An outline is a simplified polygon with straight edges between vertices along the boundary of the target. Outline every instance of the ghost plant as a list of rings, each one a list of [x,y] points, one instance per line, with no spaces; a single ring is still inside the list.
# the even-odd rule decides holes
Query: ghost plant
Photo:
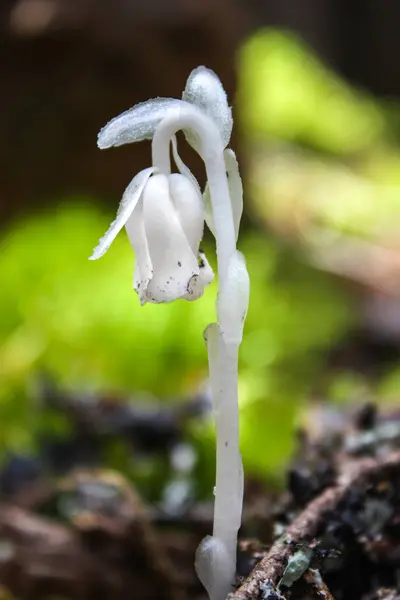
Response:
[[[124,192],[116,218],[92,254],[91,259],[97,259],[105,253],[120,230],[125,227],[135,254],[134,287],[142,304],[168,302],[180,298],[192,301],[203,295],[204,289],[213,279],[213,273],[205,256],[199,249],[205,221],[216,239],[219,290],[216,305],[218,323],[209,324],[205,332],[209,361],[210,378],[216,427],[216,475],[213,534],[202,541],[196,554],[196,570],[212,600],[223,600],[230,591],[235,579],[237,534],[241,521],[243,494],[243,475],[239,444],[238,409],[238,354],[249,297],[249,280],[244,259],[236,246],[242,210],[242,184],[234,151],[228,149],[233,123],[231,111],[221,82],[211,70],[199,66],[190,75],[181,99],[157,98],[137,105],[111,120],[99,133],[98,146],[103,149],[148,139],[152,141],[152,165],[135,176]],[[207,183],[203,196],[195,178],[179,156],[175,134],[182,129],[187,141],[197,152],[205,164]],[[180,173],[171,173],[171,147],[175,164]]]

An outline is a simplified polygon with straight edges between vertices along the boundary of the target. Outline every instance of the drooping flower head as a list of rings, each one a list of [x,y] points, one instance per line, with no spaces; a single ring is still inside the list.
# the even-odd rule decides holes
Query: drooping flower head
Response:
[[[168,156],[166,160],[157,160],[158,147],[153,147],[153,165],[137,174],[125,190],[116,218],[93,252],[91,259],[100,258],[108,249],[118,233],[125,226],[131,244],[135,254],[134,287],[142,304],[168,302],[178,298],[194,300],[200,297],[213,278],[213,272],[200,246],[205,220],[214,233],[214,225],[207,187],[203,198],[198,183],[178,154],[175,135],[173,133],[168,141]],[[154,138],[158,127],[171,117],[178,118],[195,110],[209,121],[220,140],[222,150],[229,144],[232,127],[232,118],[225,92],[217,76],[206,67],[199,67],[192,72],[188,79],[183,95],[183,99],[157,98],[137,105],[111,120],[99,133],[98,144],[101,149]],[[235,183],[232,204],[237,231],[242,209],[241,184],[238,188],[238,173],[236,161],[232,150],[225,150],[225,161]],[[205,151],[201,139],[195,130],[182,127],[187,140],[202,157]],[[169,154],[170,142],[179,172],[171,174]]]

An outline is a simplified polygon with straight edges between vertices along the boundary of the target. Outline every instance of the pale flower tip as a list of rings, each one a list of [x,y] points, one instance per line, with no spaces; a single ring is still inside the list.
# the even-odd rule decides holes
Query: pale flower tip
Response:
[[[105,252],[105,249],[104,251],[98,247],[96,247],[89,258],[89,260],[93,261],[98,259],[102,257]]]
[[[99,149],[107,149],[112,147],[118,145],[117,140],[119,139],[112,135],[115,128],[114,123],[116,118],[114,118],[101,128],[98,134],[97,139],[97,145]]]
[[[160,122],[165,116],[167,111],[173,108],[178,108],[182,106],[182,100],[167,98],[155,98],[138,104],[110,120],[100,131],[98,135],[97,145],[101,149],[105,149],[145,140],[152,139],[156,128]]]
[[[92,261],[100,259],[108,250],[110,247],[112,241],[111,239],[111,243],[107,234],[100,239],[98,244],[94,249],[89,259],[90,260]]]
[[[148,302],[147,298],[146,297],[145,291],[136,289],[135,290],[138,295],[140,306],[143,306],[147,304]]]
[[[208,116],[212,118],[219,131],[225,148],[229,143],[233,126],[232,111],[228,104],[226,93],[220,80],[216,74],[210,69],[200,66],[193,70],[189,75],[182,98],[186,101],[197,106],[205,112]],[[190,144],[196,148],[198,144],[196,137],[190,132],[185,131],[185,134]]]
[[[97,139],[97,145],[99,149],[107,149],[111,147],[112,147],[112,143],[108,142],[106,136],[103,132],[104,131],[104,127],[99,133]]]

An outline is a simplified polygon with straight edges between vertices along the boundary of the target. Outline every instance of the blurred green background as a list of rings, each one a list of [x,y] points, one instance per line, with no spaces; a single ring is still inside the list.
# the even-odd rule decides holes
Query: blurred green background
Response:
[[[396,101],[377,97],[344,79],[296,33],[276,28],[257,28],[236,42],[233,67],[237,84],[226,84],[234,105],[236,144],[245,185],[245,216],[238,246],[246,255],[251,281],[251,299],[240,359],[241,444],[246,474],[265,481],[282,479],[285,465],[294,449],[296,430],[314,405],[329,402],[348,405],[372,399],[394,404],[398,401],[400,324],[400,109]],[[106,153],[87,169],[88,181],[96,174],[97,188],[86,185],[80,140],[84,112],[69,127],[73,132],[62,162],[48,166],[49,181],[56,182],[55,168],[67,182],[69,169],[74,173],[74,185],[41,187],[41,180],[30,176],[29,203],[12,212],[7,207],[0,237],[0,459],[4,461],[11,453],[38,455],[43,434],[69,438],[72,426],[67,417],[43,406],[40,383],[45,380],[66,393],[123,398],[128,402],[180,405],[206,389],[207,359],[202,331],[215,317],[215,282],[200,301],[140,307],[132,286],[133,255],[125,234],[121,233],[106,256],[93,264],[87,257],[113,218],[126,182],[147,163],[142,156],[136,161],[132,146]],[[183,435],[197,451],[198,494],[211,496],[214,464],[212,423],[210,415],[189,422]],[[122,92],[113,93],[112,84],[126,76],[122,62],[113,72],[106,98],[90,111],[94,127],[99,127],[129,105],[122,105]],[[130,454],[108,443],[103,462],[140,478]],[[134,88],[137,101],[151,95],[169,95],[172,87],[162,79]],[[175,75],[174,86],[183,88],[187,74],[197,65],[190,56]],[[207,233],[204,246],[211,263],[215,264],[213,240]],[[121,157],[125,180],[115,167],[105,182],[104,166],[117,164]],[[21,158],[22,172],[33,158],[33,149]],[[45,143],[40,126],[33,137],[37,146]],[[78,178],[73,166],[75,154],[82,170]],[[206,64],[217,71],[222,58]],[[50,110],[50,123],[56,120],[57,106]],[[94,136],[85,138],[84,145],[96,145]],[[28,117],[32,133],[35,111]]]

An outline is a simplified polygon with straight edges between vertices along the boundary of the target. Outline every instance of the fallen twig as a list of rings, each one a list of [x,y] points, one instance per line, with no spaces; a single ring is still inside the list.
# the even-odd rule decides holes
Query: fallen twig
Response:
[[[307,544],[323,530],[324,521],[327,513],[335,509],[353,486],[361,485],[372,482],[376,478],[380,478],[400,469],[400,451],[395,451],[382,460],[367,458],[355,460],[343,465],[343,471],[339,474],[336,484],[328,488],[313,500],[295,519],[283,534],[272,546],[238,590],[228,596],[229,600],[254,600],[266,597],[265,592],[266,583],[275,589],[282,577],[289,560],[301,544]]]

